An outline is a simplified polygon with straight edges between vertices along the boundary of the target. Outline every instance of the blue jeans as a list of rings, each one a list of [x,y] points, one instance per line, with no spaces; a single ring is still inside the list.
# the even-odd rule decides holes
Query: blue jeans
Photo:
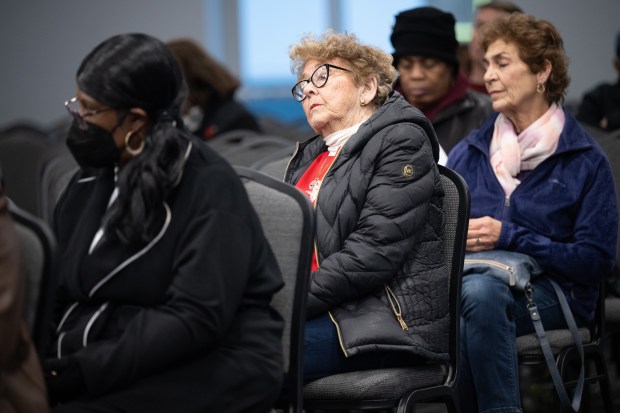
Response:
[[[462,285],[460,363],[460,369],[457,390],[462,412],[521,412],[519,385],[519,374],[516,344],[516,336],[535,332],[527,307],[527,300],[524,294],[510,289],[508,285],[494,277],[487,275],[470,274],[464,277]],[[533,297],[541,316],[545,330],[567,328],[554,289],[543,276],[533,280],[534,290]]]
[[[308,381],[339,373],[390,367],[399,367],[421,363],[421,360],[412,355],[394,352],[369,352],[348,357],[345,356],[340,346],[336,328],[327,314],[326,314],[315,319],[307,320],[305,325],[304,348],[304,379]]]

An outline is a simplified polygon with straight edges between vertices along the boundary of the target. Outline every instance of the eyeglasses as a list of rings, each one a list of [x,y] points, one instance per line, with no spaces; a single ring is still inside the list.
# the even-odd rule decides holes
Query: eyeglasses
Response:
[[[347,72],[352,73],[350,70],[330,64],[326,63],[318,67],[312,74],[308,79],[302,80],[297,83],[292,89],[293,96],[296,101],[301,102],[307,97],[302,90],[311,82],[316,88],[320,88],[324,86],[327,82],[329,77],[330,72],[330,68],[341,70]]]
[[[93,116],[99,113],[107,111],[114,110],[114,108],[109,107],[105,108],[92,110],[90,109],[84,109],[76,96],[64,102],[64,104],[67,110],[72,117],[77,121],[80,128],[85,130],[88,126],[84,118],[89,116]]]

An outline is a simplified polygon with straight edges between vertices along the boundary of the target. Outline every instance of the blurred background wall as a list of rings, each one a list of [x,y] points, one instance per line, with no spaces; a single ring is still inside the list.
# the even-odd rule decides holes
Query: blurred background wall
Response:
[[[321,32],[327,28],[355,33],[363,40],[390,51],[389,38],[394,15],[405,9],[428,4],[453,12],[457,18],[459,38],[467,42],[475,5],[483,0],[307,0],[113,0],[100,1],[86,0],[1,0],[0,8],[0,128],[12,123],[24,121],[46,128],[66,118],[63,101],[75,94],[74,76],[80,62],[87,52],[107,37],[124,32],[144,32],[166,40],[177,37],[190,37],[199,41],[215,56],[240,76],[244,86],[239,95],[259,116],[272,116],[286,122],[303,122],[300,106],[290,99],[290,86],[295,81],[290,73],[287,51],[289,45],[306,32]],[[568,102],[578,101],[585,90],[602,81],[613,81],[617,76],[612,66],[615,33],[620,29],[620,0],[595,0],[588,2],[577,0],[514,0],[526,12],[551,21],[561,31],[570,60],[572,83],[568,93]]]

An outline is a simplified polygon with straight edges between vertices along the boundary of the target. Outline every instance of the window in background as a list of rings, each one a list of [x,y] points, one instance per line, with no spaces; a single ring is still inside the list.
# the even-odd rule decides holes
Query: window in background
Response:
[[[426,0],[385,0],[378,2],[375,0],[340,0],[341,7],[342,25],[341,31],[355,34],[362,42],[378,47],[389,53],[393,51],[390,41],[390,37],[396,14],[405,10],[423,6],[430,3]],[[377,6],[381,3],[381,7]]]
[[[383,0],[379,3],[375,0],[312,0],[303,4],[286,0],[237,0],[238,9],[239,45],[239,74],[243,85],[240,96],[254,113],[260,117],[272,117],[284,122],[305,125],[306,121],[300,104],[293,100],[289,90],[297,79],[290,73],[289,47],[307,33],[320,34],[329,28],[339,32],[353,33],[363,42],[379,47],[390,54],[393,50],[389,39],[396,14],[404,10],[425,5],[432,5],[441,9],[453,12],[459,21],[459,17],[471,20],[471,1],[455,0]],[[468,29],[471,25],[470,21],[457,23],[457,37],[462,41],[468,41]],[[470,17],[462,17],[466,14]]]

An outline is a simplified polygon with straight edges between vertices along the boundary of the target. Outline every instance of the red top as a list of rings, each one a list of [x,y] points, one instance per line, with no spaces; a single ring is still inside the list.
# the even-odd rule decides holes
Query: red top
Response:
[[[320,153],[300,178],[295,186],[307,196],[316,208],[316,201],[322,181],[336,158],[337,153],[332,156],[329,156],[329,151]],[[311,271],[315,271],[319,269],[315,243],[314,253],[312,258],[311,267]]]

